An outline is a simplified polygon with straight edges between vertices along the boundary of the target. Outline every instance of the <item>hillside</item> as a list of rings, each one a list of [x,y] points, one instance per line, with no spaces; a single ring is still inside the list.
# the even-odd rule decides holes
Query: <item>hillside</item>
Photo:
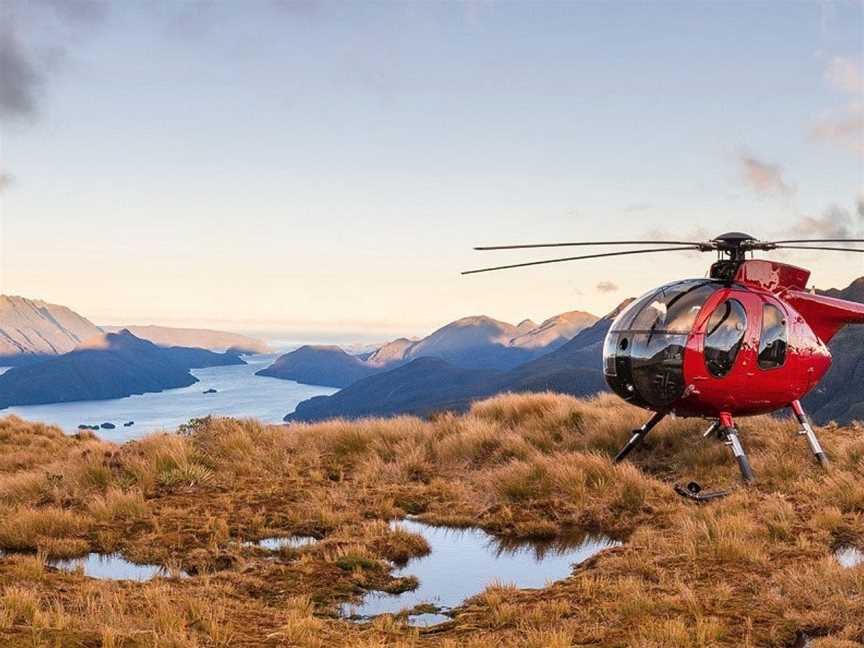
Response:
[[[169,327],[153,325],[137,326],[102,326],[103,331],[112,333],[127,330],[140,339],[148,340],[160,346],[169,347],[173,346],[194,347],[218,351],[230,350],[242,355],[267,353],[271,350],[264,341],[243,335],[234,333],[207,329]]]
[[[428,415],[441,410],[464,410],[470,400],[495,392],[501,372],[491,370],[458,368],[438,358],[419,358],[392,370],[360,380],[331,396],[320,396],[301,402],[293,413],[286,416],[285,421],[311,421],[337,417],[386,416],[409,413],[420,415]]]
[[[281,356],[271,365],[257,372],[255,375],[296,381],[301,383],[337,387],[345,387],[361,379],[378,372],[378,368],[371,366],[358,357],[346,353],[338,346],[314,345],[306,345],[294,351]]]
[[[410,364],[367,378],[331,396],[321,396],[300,403],[293,412],[286,416],[287,421],[312,421],[338,417],[353,418],[372,415],[412,414],[425,415],[440,410],[466,411],[473,400],[499,392],[536,391],[552,390],[577,395],[589,395],[606,389],[601,362],[603,339],[624,302],[619,308],[575,336],[571,341],[552,352],[508,371],[464,369],[438,359],[434,362],[416,360]]]
[[[207,350],[181,347],[164,348],[136,337],[127,331],[99,335],[73,351],[35,363],[11,369],[0,376],[0,409],[15,405],[28,405],[117,398],[191,385],[198,381],[188,369],[245,363],[233,354],[217,354]]]
[[[14,365],[33,360],[33,356],[62,354],[71,351],[80,343],[101,333],[100,329],[87,319],[64,306],[28,299],[23,297],[0,295],[0,365]]]
[[[804,406],[815,421],[822,423],[832,420],[842,423],[847,423],[853,420],[864,420],[864,326],[847,326],[828,344],[833,357],[832,367],[814,391],[804,399]],[[825,291],[821,294],[837,298],[864,303],[864,276],[851,283],[847,288]]]
[[[813,636],[812,648],[861,648],[864,566],[843,567],[837,549],[864,549],[864,483],[861,479],[862,427],[827,427],[816,431],[833,463],[827,475],[814,460],[793,420],[762,416],[747,422],[746,443],[759,481],[742,489],[736,460],[719,439],[703,439],[704,422],[698,419],[664,420],[627,462],[614,465],[612,458],[645,413],[608,394],[587,401],[556,394],[503,395],[474,404],[467,414],[423,420],[409,417],[285,426],[216,417],[199,420],[179,434],[158,434],[118,446],[87,432],[69,437],[53,426],[0,417],[0,631],[3,648],[125,646],[139,648],[487,648],[697,648],[792,647],[803,631]],[[457,601],[431,631],[409,627],[405,613],[356,624],[340,616],[344,604],[402,592],[410,598],[423,556],[440,564],[437,594],[459,585],[467,600]],[[100,580],[81,570],[61,570],[54,560],[93,553],[168,569],[150,582]],[[620,541],[576,565],[575,559],[538,586],[521,585],[519,579],[537,570],[537,558],[600,535]],[[479,534],[490,551],[517,567],[503,584],[497,557],[475,570],[464,551]],[[703,506],[675,495],[673,485],[693,481],[732,494]],[[261,538],[313,538],[300,547],[267,548]],[[431,528],[452,540],[441,550],[425,539]]]

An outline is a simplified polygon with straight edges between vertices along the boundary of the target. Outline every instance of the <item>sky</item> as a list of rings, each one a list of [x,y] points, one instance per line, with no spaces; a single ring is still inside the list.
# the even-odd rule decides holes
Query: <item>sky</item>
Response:
[[[762,237],[864,235],[864,2],[332,2],[325,0],[219,2],[0,0],[0,291],[67,305],[99,324],[203,326],[287,336],[370,339],[423,334],[460,316],[483,314],[513,322],[579,309],[603,315],[625,298],[672,280],[705,274],[712,256],[685,253],[576,262],[461,277],[460,270],[556,256],[554,252],[473,252],[474,245],[659,237],[706,239],[734,229]],[[864,254],[798,253],[774,257],[810,268],[817,287],[839,287],[864,274]]]

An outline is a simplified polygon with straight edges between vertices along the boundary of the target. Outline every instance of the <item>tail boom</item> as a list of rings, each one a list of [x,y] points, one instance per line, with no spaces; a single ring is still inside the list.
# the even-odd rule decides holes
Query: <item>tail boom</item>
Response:
[[[784,299],[802,315],[816,335],[826,344],[847,324],[864,324],[864,304],[844,300],[795,290],[785,292]]]

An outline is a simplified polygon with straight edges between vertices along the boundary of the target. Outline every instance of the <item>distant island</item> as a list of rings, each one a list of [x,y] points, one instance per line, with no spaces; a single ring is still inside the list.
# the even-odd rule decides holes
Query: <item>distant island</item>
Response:
[[[230,353],[216,353],[205,349],[184,347],[161,347],[149,341],[141,339],[126,330],[115,333],[102,334],[69,352],[14,368],[0,375],[0,409],[17,405],[30,405],[117,398],[192,385],[198,381],[188,370],[195,368],[246,364],[238,355]]]

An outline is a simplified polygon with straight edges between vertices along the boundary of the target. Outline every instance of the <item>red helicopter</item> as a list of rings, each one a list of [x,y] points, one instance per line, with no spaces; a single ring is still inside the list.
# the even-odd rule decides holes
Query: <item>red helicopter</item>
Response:
[[[605,339],[603,361],[605,378],[610,388],[624,400],[654,413],[616,456],[616,463],[624,459],[666,415],[706,418],[713,421],[705,436],[714,434],[731,448],[746,482],[754,482],[754,475],[740,440],[735,418],[769,413],[786,408],[792,409],[817,460],[826,468],[829,462],[799,401],[816,386],[831,366],[831,355],[826,345],[847,324],[864,324],[864,305],[819,295],[806,291],[810,271],[774,261],[747,258],[747,253],[785,249],[823,250],[864,253],[864,249],[840,247],[836,244],[864,243],[864,239],[836,239],[761,241],[741,232],[730,232],[704,242],[674,241],[609,241],[479,247],[475,250],[525,249],[574,246],[659,245],[675,246],[603,253],[484,268],[463,273],[469,274],[567,261],[637,254],[663,253],[683,250],[716,251],[718,258],[705,278],[679,281],[654,289],[633,302],[615,319]]]

